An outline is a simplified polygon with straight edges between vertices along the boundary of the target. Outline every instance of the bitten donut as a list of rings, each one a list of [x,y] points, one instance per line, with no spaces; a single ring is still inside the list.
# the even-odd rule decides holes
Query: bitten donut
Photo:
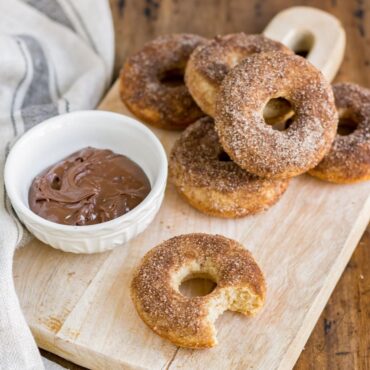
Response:
[[[336,106],[340,117],[337,134],[332,147],[329,152],[319,164],[319,165],[310,171],[309,174],[324,180],[336,183],[353,183],[363,181],[370,180],[370,90],[351,83],[340,83],[333,85]]]
[[[142,260],[134,275],[131,286],[131,296],[138,313],[143,320],[154,332],[179,346],[193,348],[205,348],[217,345],[216,331],[214,323],[218,316],[226,310],[236,311],[248,316],[253,315],[260,309],[264,302],[265,296],[265,283],[263,275],[260,269],[250,253],[240,244],[233,240],[218,235],[198,234],[189,234],[175,237],[164,242],[147,253]],[[189,298],[180,293],[179,286],[184,281],[196,277],[208,277],[215,281],[217,286],[209,295]]]
[[[160,37],[148,43],[137,53],[127,60],[120,74],[120,92],[121,98],[131,112],[146,122],[160,128],[173,129],[182,129],[199,118],[204,114],[196,104],[185,85],[183,75],[189,56],[196,47],[205,43],[205,39],[199,36],[190,34],[174,34]]]
[[[281,179],[276,180],[264,179],[248,173],[231,161],[223,150],[219,142],[212,117],[204,117],[187,128],[175,144],[171,152],[169,166],[171,180],[175,185],[181,195],[195,208],[204,213],[214,216],[229,218],[240,217],[257,213],[266,209],[278,201],[287,188],[289,180]]]
[[[279,52],[270,52],[253,55],[245,59],[226,76],[222,84],[217,102],[215,123],[221,144],[227,154],[241,167],[247,171],[266,178],[285,178],[301,174],[316,166],[329,151],[336,134],[338,118],[335,107],[332,89],[321,73],[310,63],[302,57]],[[291,124],[283,131],[274,130],[270,125],[266,124],[262,113],[265,105],[271,98],[283,97],[291,103],[294,113]]]
[[[218,36],[207,44],[198,46],[192,54],[187,65],[185,73],[185,80],[191,94],[197,103],[205,113],[213,117],[215,116],[215,111],[216,99],[221,83],[230,70],[242,60],[253,54],[270,51],[280,51],[291,54],[294,53],[281,43],[270,39],[262,35],[247,35],[243,33],[238,33],[222,36]],[[291,111],[290,106],[284,101],[276,101],[270,103],[264,113],[265,118],[271,122],[278,117],[289,114]]]

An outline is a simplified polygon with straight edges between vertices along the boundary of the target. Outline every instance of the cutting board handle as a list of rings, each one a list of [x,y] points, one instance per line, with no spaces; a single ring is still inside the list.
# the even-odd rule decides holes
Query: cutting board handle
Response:
[[[326,12],[312,7],[297,6],[289,8],[277,14],[270,22],[264,31],[264,35],[270,38],[281,42],[299,54],[307,54],[306,57],[311,63],[321,70],[325,77],[331,82],[334,78],[341,64],[344,54],[346,37],[345,32],[340,22],[337,18]]]

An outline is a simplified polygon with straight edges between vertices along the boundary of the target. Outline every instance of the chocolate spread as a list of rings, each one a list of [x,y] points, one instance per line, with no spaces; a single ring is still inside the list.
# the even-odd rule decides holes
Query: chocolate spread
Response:
[[[117,154],[111,151],[88,147],[72,154],[44,171],[34,179],[29,191],[29,204],[32,211],[44,218],[57,223],[69,225],[89,225],[96,224],[111,220],[124,214],[137,206],[147,196],[151,189],[149,181],[143,170],[135,163],[125,156]]]

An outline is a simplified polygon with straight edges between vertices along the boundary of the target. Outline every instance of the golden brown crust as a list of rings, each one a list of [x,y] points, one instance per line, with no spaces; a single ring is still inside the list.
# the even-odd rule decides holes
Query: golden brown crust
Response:
[[[218,36],[204,45],[198,46],[192,54],[187,65],[185,73],[185,80],[191,94],[197,103],[205,113],[213,117],[215,116],[216,97],[223,80],[230,70],[242,60],[253,54],[270,51],[280,51],[292,54],[291,50],[279,42],[270,39],[262,35],[247,35],[244,33],[236,33],[223,36]]]
[[[128,58],[120,74],[120,95],[127,108],[138,117],[144,121],[157,127],[176,130],[182,129],[204,115],[191,96],[184,82],[179,81],[175,84],[162,83],[161,78],[168,73],[176,71],[180,74],[184,72],[186,64],[193,50],[198,46],[206,42],[206,39],[196,35],[188,34],[174,34],[172,35],[162,36],[146,44],[139,52]]]
[[[188,127],[182,134],[175,144],[171,152],[169,165],[170,171],[170,177],[181,195],[194,207],[204,213],[214,216],[229,218],[235,218],[253,214],[263,211],[278,201],[287,188],[289,181],[285,179],[279,180],[262,179],[254,175],[249,174],[227,158],[219,157],[225,154],[220,144],[214,125],[213,118],[205,117]]]
[[[275,178],[284,178],[298,175],[316,166],[329,151],[336,132],[338,119],[331,88],[320,71],[302,57],[279,52],[254,54],[243,61],[228,74],[224,80],[218,98],[216,116],[216,129],[219,135],[221,144],[230,157],[240,166],[246,170],[262,177]],[[277,131],[265,123],[262,113],[265,105],[271,98],[283,97],[291,103],[295,112],[295,116],[291,125],[285,131]]]
[[[311,170],[308,174],[327,181],[337,183],[354,183],[362,181],[370,180],[370,90],[354,84],[348,83],[341,83],[333,85],[336,106],[341,118],[349,118],[357,124],[355,131],[345,136],[337,134],[331,149],[318,166]]]
[[[217,316],[227,309],[240,312],[246,315],[254,315],[264,303],[266,289],[263,274],[250,253],[240,244],[232,240],[219,235],[197,234],[188,234],[175,237],[166,241],[149,251],[143,258],[134,275],[131,285],[131,295],[136,308],[140,316],[149,327],[158,334],[179,346],[194,348],[205,348],[214,346],[217,342],[214,325]],[[186,297],[179,292],[178,287],[189,275],[199,276],[204,274],[214,279],[217,284],[216,288],[208,295],[199,297]]]

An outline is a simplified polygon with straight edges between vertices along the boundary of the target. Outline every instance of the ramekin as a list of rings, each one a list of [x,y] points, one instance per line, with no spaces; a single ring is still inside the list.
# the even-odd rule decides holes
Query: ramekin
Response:
[[[167,159],[163,146],[151,130],[135,119],[116,113],[101,111],[79,111],[54,117],[43,122],[28,131],[15,143],[8,156],[5,166],[4,177],[6,189],[14,209],[21,221],[34,236],[43,242],[63,251],[78,253],[93,253],[106,251],[122,245],[140,233],[151,223],[158,211],[162,202],[165,190],[167,177]],[[145,172],[151,182],[151,191],[139,205],[127,213],[113,220],[99,224],[84,226],[72,226],[55,223],[41,217],[30,210],[28,199],[29,188],[35,176],[48,167],[74,152],[88,146],[111,150],[117,153],[125,155],[138,164]]]

